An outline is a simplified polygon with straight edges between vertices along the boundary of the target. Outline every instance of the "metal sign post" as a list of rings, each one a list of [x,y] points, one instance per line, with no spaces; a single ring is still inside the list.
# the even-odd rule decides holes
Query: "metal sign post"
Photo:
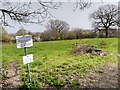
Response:
[[[29,63],[32,62],[33,62],[33,55],[32,54],[28,55],[27,48],[28,47],[29,47],[33,46],[33,42],[32,37],[31,35],[25,35],[21,36],[16,36],[17,49],[18,48],[24,48],[25,56],[23,56],[23,63],[27,65],[28,76],[29,82],[30,84],[31,82],[30,68]]]
[[[29,63],[25,64],[27,65],[27,69],[28,73],[29,83],[31,83],[31,79],[30,70]],[[25,56],[28,55],[27,49],[28,48],[24,47]]]

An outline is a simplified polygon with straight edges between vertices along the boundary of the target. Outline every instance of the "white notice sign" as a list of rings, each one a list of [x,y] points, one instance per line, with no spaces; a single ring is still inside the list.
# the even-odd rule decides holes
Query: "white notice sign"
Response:
[[[21,48],[33,46],[32,36],[30,35],[26,35],[22,36],[16,36],[16,38],[17,48]]]
[[[30,55],[23,56],[23,63],[26,64],[32,62],[33,62],[33,54],[28,54]]]

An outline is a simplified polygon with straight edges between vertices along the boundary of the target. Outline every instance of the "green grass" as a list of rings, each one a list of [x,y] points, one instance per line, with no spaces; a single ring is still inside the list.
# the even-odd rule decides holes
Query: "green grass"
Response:
[[[38,82],[38,86],[42,87],[46,87],[43,85],[47,84],[51,87],[55,87],[60,88],[66,86],[64,85],[68,85],[71,87],[80,87],[80,85],[79,81],[75,80],[75,77],[80,78],[87,72],[91,71],[92,69],[95,65],[107,62],[115,62],[116,60],[117,49],[118,43],[118,39],[116,38],[106,38],[108,39],[102,38],[97,38],[93,39],[89,39],[73,40],[52,41],[44,42],[40,42],[34,43],[33,47],[31,47],[27,48],[29,54],[33,54],[34,58],[34,62],[30,63],[30,66],[32,78]],[[22,79],[27,77],[25,72],[26,70],[26,65],[23,64],[22,60],[22,56],[24,56],[24,51],[25,50],[16,48],[16,44],[11,44],[7,45],[3,45],[2,50],[2,54],[3,66],[7,66],[10,63],[17,63],[21,68],[21,77]],[[82,44],[87,44],[92,46],[96,46],[99,49],[101,49],[109,53],[111,55],[105,56],[88,56],[83,54],[76,56],[70,54],[70,51],[75,47],[75,43]],[[101,43],[103,39],[106,43],[106,48],[101,48]],[[23,81],[24,83],[25,79]]]

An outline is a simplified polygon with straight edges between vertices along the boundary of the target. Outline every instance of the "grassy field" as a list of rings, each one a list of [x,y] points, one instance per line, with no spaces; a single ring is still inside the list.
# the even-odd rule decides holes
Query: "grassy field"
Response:
[[[92,71],[92,70],[96,65],[101,64],[107,62],[117,62],[116,57],[118,46],[118,39],[116,38],[106,38],[108,39],[102,38],[97,38],[93,39],[89,39],[73,40],[51,41],[45,42],[40,42],[34,43],[33,47],[31,47],[27,48],[29,54],[33,54],[34,58],[34,62],[30,63],[30,65],[32,80],[33,86],[30,87],[42,87],[40,88],[49,87],[55,87],[59,88],[64,87],[80,87],[81,83],[75,78],[81,78],[88,72]],[[8,64],[12,63],[16,63],[20,68],[21,85],[24,87],[25,87],[29,84],[25,84],[27,83],[27,78],[26,65],[23,64],[22,57],[23,56],[25,55],[23,49],[20,49],[16,48],[16,44],[7,44],[2,46],[2,55],[3,67],[7,69],[10,68],[6,66],[10,66]],[[83,54],[82,54],[75,56],[71,54],[70,53],[71,50],[74,49],[76,43],[79,44],[87,44],[91,46],[96,46],[97,48],[98,49],[103,50],[109,54],[106,56],[90,56]],[[106,43],[106,48],[101,48],[101,42],[104,40]]]

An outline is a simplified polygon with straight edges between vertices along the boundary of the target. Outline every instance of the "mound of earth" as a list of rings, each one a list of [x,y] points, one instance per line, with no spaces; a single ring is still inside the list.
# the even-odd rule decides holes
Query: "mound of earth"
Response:
[[[76,46],[70,53],[74,55],[79,55],[81,53],[87,54],[87,55],[100,56],[106,56],[108,54],[102,50],[95,49],[97,48],[95,46],[91,46],[84,44],[78,44],[80,45],[76,45]]]

